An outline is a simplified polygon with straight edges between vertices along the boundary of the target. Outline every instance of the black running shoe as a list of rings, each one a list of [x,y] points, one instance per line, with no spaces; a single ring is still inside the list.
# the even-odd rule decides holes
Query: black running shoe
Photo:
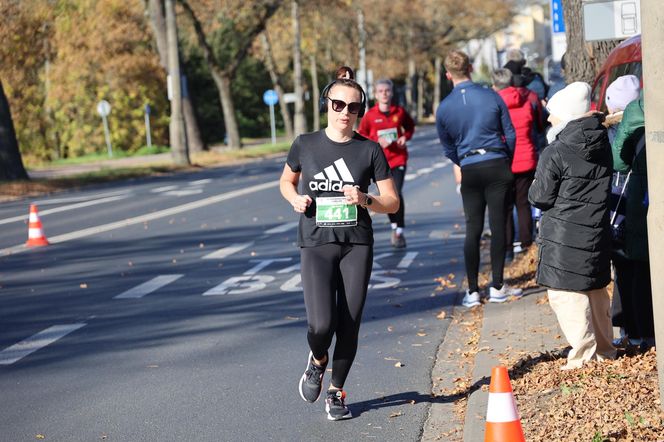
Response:
[[[345,404],[346,393],[342,390],[333,390],[327,392],[326,405],[327,419],[333,421],[351,418],[352,414]]]
[[[313,353],[310,351],[306,369],[301,378],[299,384],[299,391],[302,398],[304,400],[312,403],[317,401],[321,393],[323,376],[327,365],[327,361],[323,366],[316,365],[313,360]]]

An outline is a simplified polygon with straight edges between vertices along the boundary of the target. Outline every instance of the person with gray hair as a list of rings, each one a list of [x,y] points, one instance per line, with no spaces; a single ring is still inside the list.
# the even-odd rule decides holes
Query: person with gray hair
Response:
[[[491,76],[494,90],[498,91],[502,90],[511,86],[512,78],[512,73],[509,69],[501,68],[500,69],[496,69],[492,72]]]
[[[516,133],[516,143],[511,168],[514,178],[514,183],[510,193],[508,204],[506,230],[506,248],[508,256],[513,256],[515,251],[523,251],[532,245],[533,239],[533,222],[531,208],[528,198],[528,191],[533,180],[538,158],[534,132],[535,109],[529,99],[530,91],[524,87],[510,86],[512,74],[508,69],[495,69],[492,74],[493,86],[506,104],[513,125]],[[515,205],[517,210],[519,241],[518,248],[514,247],[514,228],[513,209]]]
[[[359,124],[358,131],[363,136],[379,143],[388,161],[400,201],[400,206],[398,212],[388,214],[392,229],[391,244],[394,248],[403,248],[407,246],[404,234],[405,222],[405,208],[402,190],[405,179],[408,156],[406,142],[412,138],[416,124],[403,107],[392,104],[393,92],[393,82],[389,79],[383,78],[376,81],[374,86],[376,105],[369,109]]]

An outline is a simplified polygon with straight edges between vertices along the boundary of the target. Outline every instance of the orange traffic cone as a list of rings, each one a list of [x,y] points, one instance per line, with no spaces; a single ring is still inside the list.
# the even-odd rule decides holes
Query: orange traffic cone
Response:
[[[485,433],[485,442],[525,442],[524,436],[514,398],[508,373],[507,368],[503,366],[499,366],[492,369],[488,403]]]
[[[31,203],[30,207],[29,222],[28,239],[26,245],[31,247],[38,246],[44,246],[49,245],[49,243],[43,232],[42,225],[38,215],[37,206]]]

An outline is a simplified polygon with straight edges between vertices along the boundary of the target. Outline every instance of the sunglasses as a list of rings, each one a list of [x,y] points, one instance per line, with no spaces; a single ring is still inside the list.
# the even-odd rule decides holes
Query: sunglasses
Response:
[[[336,112],[342,112],[348,106],[348,112],[352,114],[358,114],[362,108],[363,104],[360,102],[355,102],[347,103],[341,100],[333,99],[328,97],[332,105],[332,109]]]

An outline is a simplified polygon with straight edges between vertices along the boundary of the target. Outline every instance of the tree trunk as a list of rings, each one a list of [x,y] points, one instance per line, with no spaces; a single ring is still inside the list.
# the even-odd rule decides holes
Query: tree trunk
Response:
[[[567,50],[565,56],[566,67],[565,72],[565,77],[567,82],[582,81],[592,84],[594,77],[611,50],[620,43],[617,41],[606,41],[586,43],[583,34],[583,21],[582,0],[567,0],[563,2],[563,11],[565,23],[567,40]]]
[[[19,149],[10,109],[4,90],[0,79],[0,181],[25,180],[29,179],[26,171],[24,167]]]
[[[319,106],[320,96],[317,73],[317,67],[316,56],[312,54],[310,57],[310,70],[312,81],[312,95],[313,117],[313,130],[316,131],[320,130],[320,117]]]
[[[357,9],[358,27],[358,41],[359,63],[359,71],[357,76],[357,80],[367,94],[369,94],[368,75],[366,64],[366,41],[365,18],[361,5]],[[365,103],[368,107],[368,98]]]
[[[442,66],[442,56],[436,55],[434,63],[434,86],[433,109],[432,111],[434,116],[436,115],[438,105],[440,104],[441,98],[441,88]]]
[[[409,55],[408,64],[408,77],[406,83],[406,106],[407,110],[410,115],[414,115],[415,113],[414,93],[415,93],[416,68],[415,61],[412,57],[412,55]]]
[[[182,93],[178,46],[176,18],[174,7],[174,0],[165,0],[167,35],[168,53],[169,69],[172,95],[171,100],[171,117],[169,126],[171,150],[173,160],[176,164],[185,165],[190,164],[183,114],[182,113]]]
[[[417,74],[417,113],[416,120],[417,122],[422,121],[423,116],[424,112],[424,76],[422,71]]]
[[[184,88],[184,92],[182,98],[182,104],[188,147],[190,153],[198,153],[208,149],[203,141],[198,124],[193,101],[188,91],[188,84],[186,76],[182,76],[182,84]]]
[[[293,125],[287,103],[284,100],[284,92],[280,76],[276,70],[276,68],[269,39],[265,31],[261,35],[261,39],[265,60],[265,64],[271,79],[274,90],[278,93],[280,110],[284,124],[287,140],[293,140]]]
[[[301,38],[300,27],[299,4],[299,0],[292,0],[292,21],[294,37],[293,48],[293,75],[295,99],[294,124],[294,135],[297,136],[307,131],[304,109],[303,82],[301,54]]]
[[[153,31],[158,53],[160,59],[160,63],[166,72],[169,72],[168,63],[168,55],[167,32],[163,0],[149,0],[147,6],[147,12],[150,18],[149,22]],[[190,152],[199,152],[206,149],[206,146],[202,139],[193,104],[189,94],[185,93],[182,98],[183,111],[189,148]],[[185,89],[186,87],[186,78],[185,80]]]
[[[235,114],[234,104],[231,93],[231,78],[224,73],[217,70],[218,69],[212,69],[212,76],[219,91],[227,137],[227,146],[231,148],[238,149],[242,147],[238,126]]]

